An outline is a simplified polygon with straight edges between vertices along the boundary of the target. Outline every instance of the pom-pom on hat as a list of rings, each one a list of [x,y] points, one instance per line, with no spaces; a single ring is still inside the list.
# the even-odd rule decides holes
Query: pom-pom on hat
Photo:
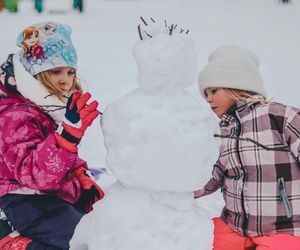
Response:
[[[248,91],[256,93],[266,98],[267,96],[259,70],[259,61],[256,55],[249,50],[245,48],[233,45],[226,45],[218,48],[209,56],[208,63],[203,70],[199,73],[198,80],[200,92],[205,99],[206,97],[204,92],[206,88],[213,87],[230,88]]]
[[[51,22],[47,22],[43,23],[39,23],[31,26],[23,30],[19,35],[17,39],[17,46],[21,48],[19,53],[19,57],[25,68],[30,74],[35,75],[41,72],[58,67],[71,67],[77,69],[77,54],[71,40],[71,29],[68,25]]]

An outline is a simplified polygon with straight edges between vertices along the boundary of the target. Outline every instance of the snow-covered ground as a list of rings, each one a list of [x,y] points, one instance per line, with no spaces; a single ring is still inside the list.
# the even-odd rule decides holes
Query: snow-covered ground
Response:
[[[88,0],[85,14],[80,14],[71,10],[71,0],[47,0],[45,13],[39,15],[32,11],[32,1],[22,0],[19,14],[0,13],[1,44],[0,49],[0,63],[6,59],[7,54],[16,51],[15,42],[18,32],[32,23],[43,21],[55,21],[67,23],[73,27],[73,40],[78,50],[79,62],[79,73],[85,81],[93,95],[100,103],[102,112],[111,103],[119,99],[137,87],[137,67],[131,50],[138,39],[137,25],[140,21],[139,16],[152,17],[157,20],[166,20],[171,23],[176,23],[189,29],[194,39],[198,58],[198,70],[206,64],[208,55],[217,47],[224,44],[235,44],[247,47],[257,54],[261,62],[261,70],[269,96],[276,101],[300,107],[300,99],[298,95],[300,91],[300,35],[299,31],[300,17],[300,3],[295,0],[290,5],[283,5],[274,0],[168,0],[112,1]],[[97,168],[105,167],[106,153],[103,136],[99,128],[99,122],[95,122],[84,138],[79,154],[88,162],[90,167]],[[83,227],[79,227],[80,237],[92,242],[89,246],[91,250],[107,250],[102,246],[97,245],[96,239],[102,237],[97,232],[97,228],[102,222],[97,220],[97,211],[102,205],[98,203],[93,213],[85,218]],[[222,200],[219,193],[197,201],[200,206],[209,210],[212,216],[217,216],[222,206]],[[196,81],[189,91],[201,105],[206,105],[198,93]],[[100,177],[99,181],[107,188],[114,178]],[[64,11],[66,15],[58,14],[49,14],[49,10]],[[90,223],[86,223],[90,218],[94,218]],[[112,229],[107,228],[108,235]],[[168,248],[157,249],[174,250]],[[123,250],[121,247],[115,250]],[[207,239],[198,239],[204,241]]]

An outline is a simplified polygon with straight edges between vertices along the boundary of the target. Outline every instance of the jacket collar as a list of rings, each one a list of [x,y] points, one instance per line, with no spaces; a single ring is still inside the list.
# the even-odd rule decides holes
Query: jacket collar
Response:
[[[56,122],[60,122],[64,119],[65,108],[66,104],[58,99],[55,95],[51,95],[43,86],[40,82],[33,77],[30,73],[26,71],[19,59],[19,54],[10,54],[6,62],[1,66],[0,73],[0,82],[3,82],[2,88],[4,87],[5,93],[2,89],[1,93],[5,95],[10,95],[12,94],[22,99],[23,101],[32,102],[41,108],[53,118]]]
[[[255,95],[253,96],[241,101],[237,101],[227,112],[222,115],[221,120],[221,124],[228,124],[233,122],[236,120],[237,116],[241,118],[242,117],[249,113],[250,111],[254,109],[256,105],[260,103],[260,101],[264,100],[265,99],[261,96],[259,95]]]

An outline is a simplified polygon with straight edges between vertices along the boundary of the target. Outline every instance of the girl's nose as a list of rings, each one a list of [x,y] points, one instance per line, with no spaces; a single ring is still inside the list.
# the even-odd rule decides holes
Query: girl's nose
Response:
[[[206,101],[209,103],[213,102],[212,101],[212,99],[211,95],[207,95]]]
[[[66,79],[62,77],[62,78],[59,79],[59,84],[64,84],[66,81]]]
[[[68,77],[67,73],[63,73],[62,75],[61,73],[61,76],[59,80],[60,83],[66,83],[68,79]]]

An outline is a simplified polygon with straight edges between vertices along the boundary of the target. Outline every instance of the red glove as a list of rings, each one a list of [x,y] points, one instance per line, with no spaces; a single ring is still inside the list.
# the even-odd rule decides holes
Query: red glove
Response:
[[[79,199],[76,204],[78,207],[86,211],[87,213],[93,210],[92,205],[96,202],[100,200],[104,197],[104,193],[103,191],[97,184],[93,179],[94,178],[91,172],[85,168],[84,167],[80,167],[73,171],[74,175],[79,182],[81,186],[81,195]]]
[[[67,102],[66,109],[65,117],[61,125],[56,129],[55,137],[59,145],[64,148],[72,152],[77,153],[77,147],[87,127],[91,125],[94,120],[101,113],[97,109],[98,105],[98,101],[94,101],[87,106],[87,103],[91,96],[91,94],[87,92],[81,96],[81,92],[74,92],[69,98]]]

